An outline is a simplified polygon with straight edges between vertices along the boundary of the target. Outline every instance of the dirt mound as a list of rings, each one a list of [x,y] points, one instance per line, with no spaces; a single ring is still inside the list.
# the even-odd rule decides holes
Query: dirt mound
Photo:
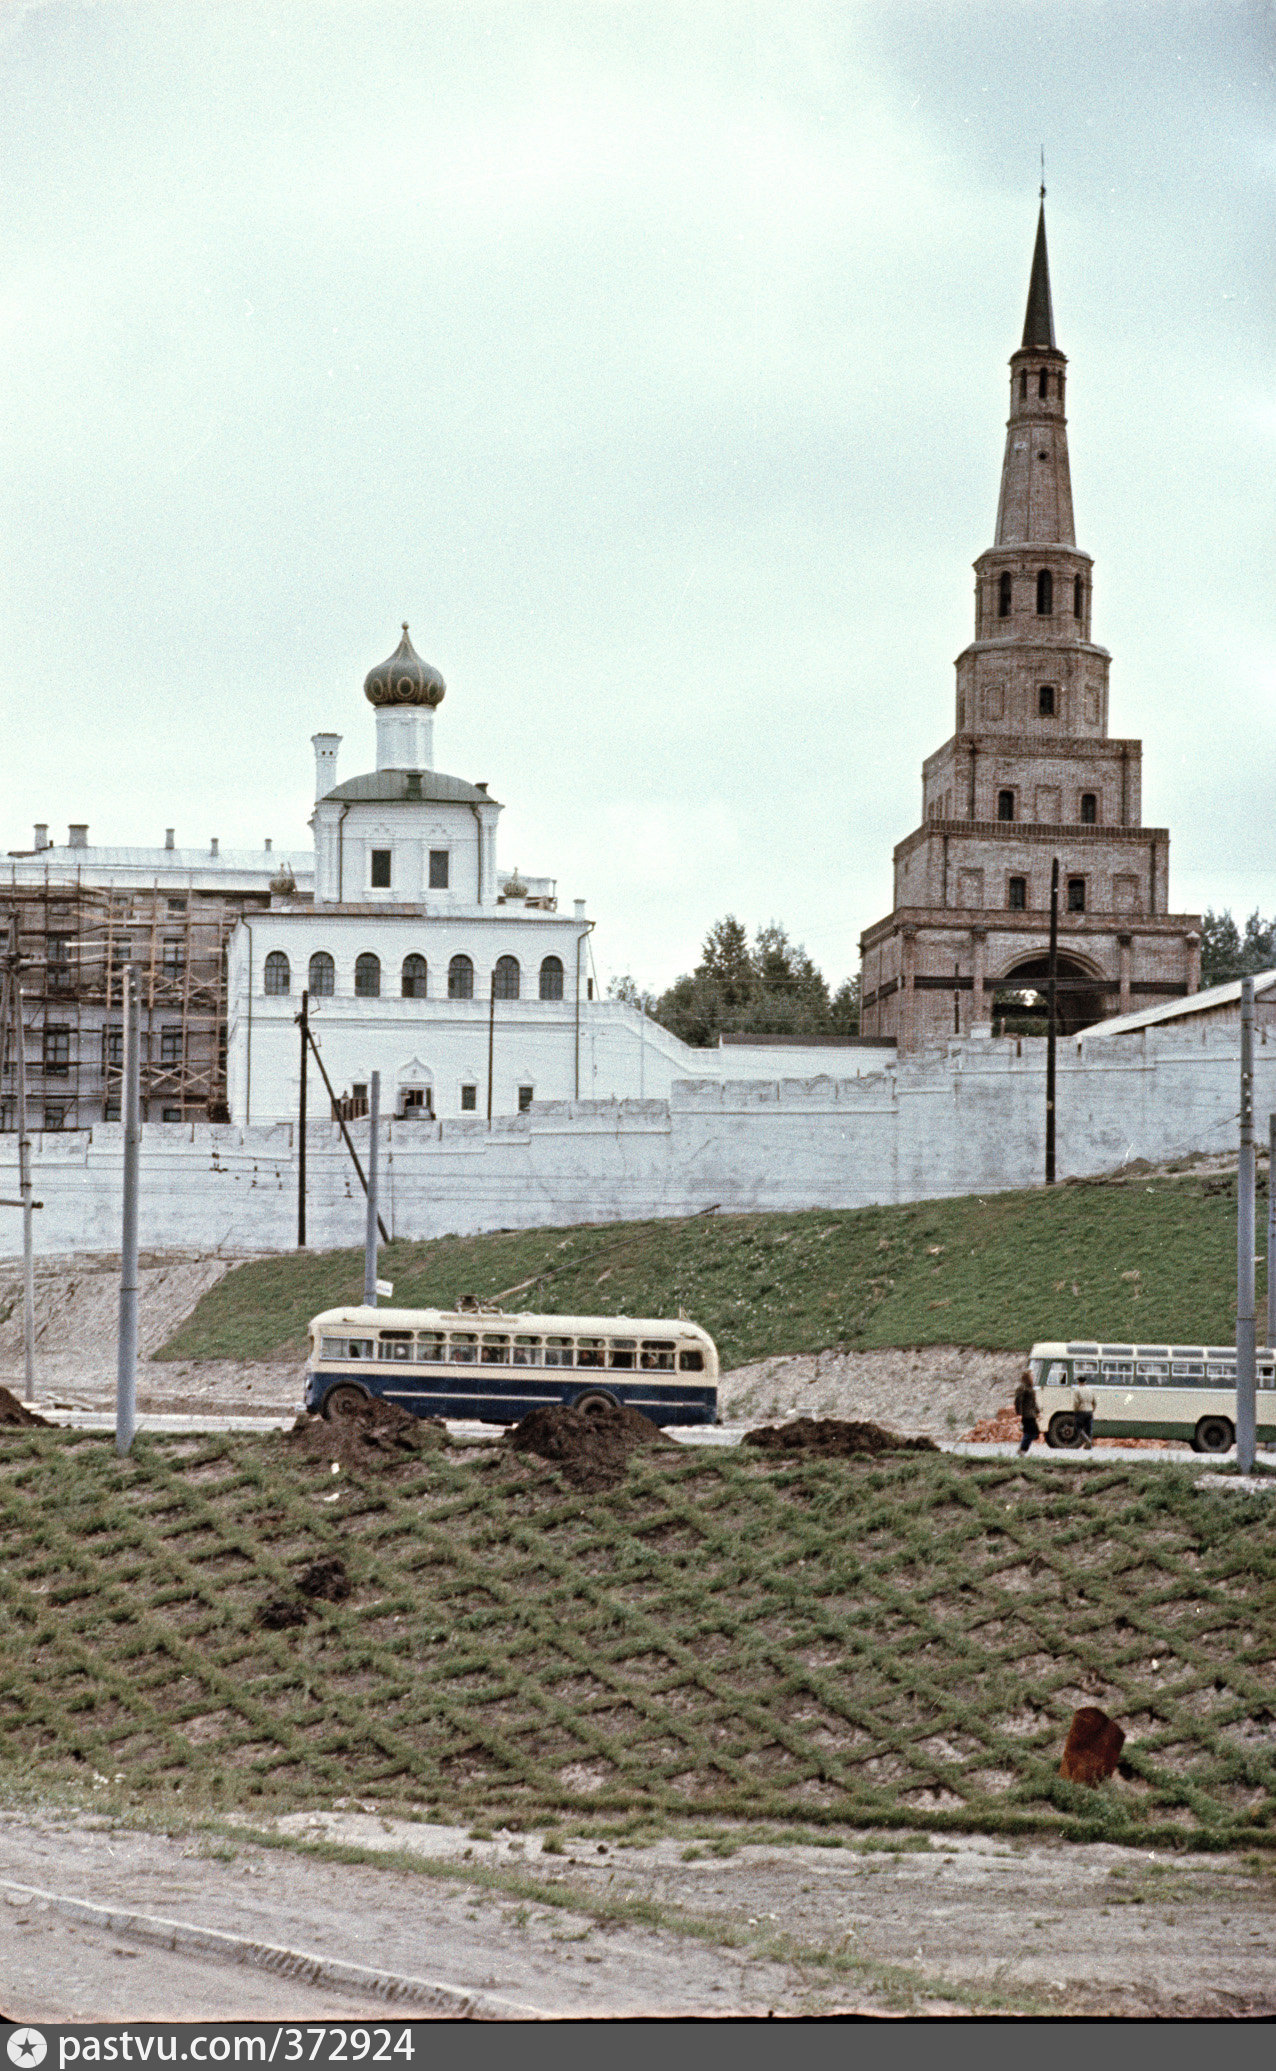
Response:
[[[300,1418],[282,1441],[297,1458],[336,1464],[349,1471],[386,1472],[408,1459],[447,1444],[446,1426],[437,1419],[418,1418],[396,1404],[372,1397],[348,1414],[329,1419],[310,1415]]]
[[[306,1597],[334,1602],[343,1601],[351,1595],[352,1585],[341,1555],[327,1555],[310,1562],[300,1573],[297,1584],[299,1592]]]
[[[257,1610],[255,1622],[262,1628],[274,1631],[287,1629],[304,1625],[310,1613],[306,1604],[300,1597],[277,1596],[267,1600]]]
[[[1018,1414],[1009,1406],[997,1411],[994,1416],[980,1421],[963,1434],[962,1443],[1019,1443],[1022,1436],[1022,1423]]]
[[[0,1427],[24,1427],[37,1426],[49,1428],[46,1420],[30,1409],[6,1387],[0,1385]]]
[[[799,1417],[780,1424],[758,1427],[745,1433],[741,1443],[774,1452],[800,1452],[828,1457],[873,1456],[896,1451],[939,1451],[933,1439],[922,1436],[904,1436],[872,1422],[827,1418]]]
[[[1124,1731],[1099,1707],[1083,1707],[1074,1712],[1059,1769],[1060,1775],[1074,1782],[1096,1785],[1114,1773],[1117,1768],[1125,1738]]]
[[[626,1406],[607,1405],[588,1411],[561,1404],[539,1407],[506,1432],[505,1444],[516,1451],[534,1454],[560,1468],[566,1478],[581,1490],[598,1491],[614,1486],[624,1477],[631,1454],[638,1448],[671,1444],[660,1430],[642,1414]]]

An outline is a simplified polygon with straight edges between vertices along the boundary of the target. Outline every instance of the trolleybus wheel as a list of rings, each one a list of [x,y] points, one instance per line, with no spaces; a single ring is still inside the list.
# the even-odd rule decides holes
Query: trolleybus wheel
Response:
[[[591,1416],[603,1415],[617,1406],[613,1397],[602,1391],[590,1391],[577,1397],[573,1406]]]
[[[343,1421],[360,1415],[370,1399],[363,1389],[351,1384],[339,1384],[328,1391],[322,1405],[322,1413],[328,1420]]]
[[[1081,1431],[1075,1415],[1061,1411],[1050,1418],[1047,1433],[1047,1444],[1056,1448],[1075,1448],[1081,1445],[1082,1439]]]
[[[1230,1420],[1221,1416],[1208,1416],[1202,1418],[1197,1424],[1193,1440],[1193,1447],[1197,1452],[1219,1454],[1229,1451],[1235,1443],[1235,1432]]]

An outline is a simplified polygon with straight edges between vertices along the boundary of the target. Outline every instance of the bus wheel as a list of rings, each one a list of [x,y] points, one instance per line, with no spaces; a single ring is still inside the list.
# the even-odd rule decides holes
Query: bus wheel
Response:
[[[1047,1442],[1052,1448],[1077,1448],[1081,1443],[1081,1431],[1076,1417],[1068,1413],[1057,1413],[1050,1420],[1047,1431]]]
[[[1226,1417],[1210,1416],[1201,1419],[1197,1424],[1193,1440],[1193,1449],[1201,1453],[1220,1454],[1228,1452],[1235,1443],[1235,1434],[1232,1424]]]
[[[591,1391],[577,1397],[573,1406],[588,1415],[595,1416],[603,1415],[617,1406],[610,1395],[601,1391]]]
[[[341,1384],[331,1388],[323,1400],[322,1413],[327,1419],[340,1422],[359,1416],[367,1405],[369,1398],[365,1391],[355,1385]]]

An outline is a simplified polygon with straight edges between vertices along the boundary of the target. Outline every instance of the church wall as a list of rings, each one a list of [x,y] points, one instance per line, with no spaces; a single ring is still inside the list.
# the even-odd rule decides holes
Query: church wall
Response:
[[[678,1082],[667,1099],[555,1103],[497,1121],[390,1122],[382,1133],[386,1225],[399,1237],[686,1214],[716,1206],[724,1212],[857,1206],[1015,1188],[1039,1183],[1043,1157],[1045,1042],[969,1040],[856,1079]],[[1235,1145],[1238,1060],[1236,1021],[1203,1015],[1199,1025],[1060,1044],[1058,1093],[1059,1176],[1098,1174],[1139,1157],[1155,1161]],[[291,1249],[296,1225],[296,1131],[288,1124],[240,1129],[202,1125],[147,1126],[142,1143],[141,1242],[145,1246],[240,1250]],[[43,1254],[118,1250],[123,1138],[118,1124],[35,1139],[36,1240]],[[360,1244],[365,1220],[361,1193],[334,1125],[317,1120],[307,1134],[308,1234],[313,1247]],[[1260,1114],[1276,1108],[1276,1027],[1256,1030],[1256,1101]],[[0,1137],[0,1192],[16,1194],[16,1143]],[[350,1125],[363,1154],[367,1120]]]

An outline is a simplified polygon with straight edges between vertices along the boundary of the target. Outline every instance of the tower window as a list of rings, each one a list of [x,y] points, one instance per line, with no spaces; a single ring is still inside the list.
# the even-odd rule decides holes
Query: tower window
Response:
[[[1081,877],[1070,877],[1067,882],[1067,911],[1072,912],[1084,912],[1086,903],[1085,896],[1085,879]]]
[[[476,1082],[461,1085],[460,1092],[460,1107],[463,1112],[475,1112],[477,1108],[477,1096],[478,1088]]]
[[[1027,400],[1028,384],[1028,379],[1027,370],[1025,369],[1020,372],[1019,391],[1021,400]]]
[[[370,883],[373,888],[389,888],[391,884],[391,850],[372,850],[370,857]]]
[[[290,990],[290,968],[288,956],[280,951],[272,951],[266,957],[264,971],[264,990],[267,995],[279,996],[288,994]]]
[[[401,996],[405,998],[425,998],[427,994],[427,963],[425,958],[418,954],[410,954],[403,961],[401,973]]]
[[[533,1101],[534,1093],[534,1087],[529,1085],[523,1085],[518,1088],[518,1111],[523,1114],[529,1111]]]
[[[1087,792],[1080,795],[1080,824],[1089,825],[1097,824],[1097,794]]]
[[[1012,575],[1008,572],[1003,572],[999,578],[998,599],[998,616],[1004,618],[1011,615],[1012,601]]]
[[[474,990],[474,967],[471,959],[466,954],[456,954],[450,961],[448,971],[448,998],[453,999],[472,999]]]
[[[520,969],[517,959],[509,955],[504,955],[497,959],[493,975],[493,998],[505,1000],[517,1000],[520,995]]]
[[[1056,691],[1055,686],[1049,684],[1039,685],[1038,694],[1038,710],[1039,716],[1048,717],[1056,716]]]
[[[429,889],[446,889],[449,885],[449,850],[430,850],[429,855]]]
[[[317,951],[310,957],[308,969],[308,988],[311,994],[317,997],[330,997],[334,994],[335,978],[335,969],[333,957],[327,952]]]
[[[1026,910],[1026,895],[1027,885],[1025,877],[1016,875],[1008,879],[1008,909],[1018,911]]]
[[[374,953],[363,953],[357,957],[355,967],[355,997],[374,998],[380,997],[381,985],[381,970],[379,958]]]
[[[1036,610],[1038,615],[1051,615],[1053,611],[1053,590],[1052,575],[1050,569],[1042,569],[1037,573],[1036,594]]]
[[[540,966],[539,979],[539,996],[542,1001],[555,1001],[562,1000],[564,993],[564,968],[561,959],[553,955],[544,958]]]
[[[1049,375],[1047,369],[1043,368],[1039,371],[1038,384],[1038,396],[1043,399],[1048,398],[1049,388]]]
[[[1084,586],[1082,577],[1078,575],[1074,578],[1073,591],[1073,617],[1079,620],[1084,617]]]
[[[1013,789],[1002,789],[998,791],[997,814],[998,821],[1006,822],[1013,821],[1015,816],[1015,798]]]

